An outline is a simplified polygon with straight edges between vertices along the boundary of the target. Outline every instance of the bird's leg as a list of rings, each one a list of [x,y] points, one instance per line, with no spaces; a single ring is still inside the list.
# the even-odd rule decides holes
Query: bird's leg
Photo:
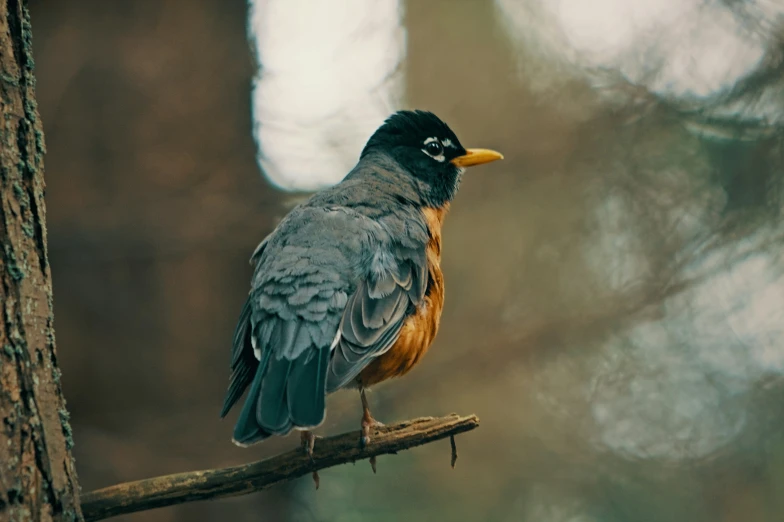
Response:
[[[301,431],[300,433],[301,441],[302,445],[306,452],[311,462],[314,463],[313,452],[314,447],[317,436],[311,431]],[[312,476],[316,489],[319,489],[320,479],[319,475],[317,471],[313,471]]]
[[[364,387],[360,387],[360,392],[363,409],[363,413],[361,425],[362,430],[361,445],[364,448],[370,443],[370,429],[376,427],[383,426],[383,424],[373,418],[370,412],[367,398]],[[376,457],[372,456],[369,460],[374,473],[376,473]]]
[[[370,432],[371,428],[384,426],[384,424],[374,419],[370,412],[368,402],[364,388],[360,388],[360,392],[363,409],[363,415],[361,424],[362,428],[362,447],[366,446],[370,441]]]
[[[317,436],[311,431],[304,430],[300,431],[301,443],[311,461],[313,461],[313,452]]]

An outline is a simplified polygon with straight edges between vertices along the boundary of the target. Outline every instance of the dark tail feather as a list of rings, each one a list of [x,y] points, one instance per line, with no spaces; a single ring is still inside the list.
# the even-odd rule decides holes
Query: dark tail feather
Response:
[[[326,385],[327,367],[330,354],[330,349],[325,347],[317,350],[309,360],[305,362],[305,354],[295,361],[289,376],[287,386],[287,404],[290,418],[294,425],[304,427],[315,427],[323,422],[326,412],[325,402],[326,398]]]
[[[222,419],[242,395],[257,372],[258,362],[253,351],[251,340],[252,331],[251,322],[252,308],[248,299],[244,305],[234,333],[233,341],[230,383],[220,415]]]
[[[232,373],[229,386],[220,415],[221,419],[225,417],[233,406],[242,395],[250,382],[253,378],[253,370],[255,369],[248,366],[243,366],[234,370]]]
[[[277,435],[285,435],[292,429],[292,425],[286,396],[287,388],[287,383],[294,361],[284,358],[271,357],[267,367],[261,387],[262,400],[258,401],[256,412],[258,422],[265,429]]]
[[[262,346],[262,361],[256,361],[250,346],[235,354],[232,379],[223,410],[223,415],[239,398],[249,383],[250,388],[235,428],[234,437],[236,443],[243,445],[251,444],[273,435],[286,435],[295,427],[310,428],[320,425],[325,416],[326,384],[330,350],[326,347],[319,349],[312,345],[312,340],[306,329],[301,329],[300,323],[279,321],[268,325],[269,335],[264,335],[264,328],[254,334]],[[238,343],[250,343],[249,333],[243,332],[239,326],[235,339],[235,351]],[[244,361],[245,354],[250,354],[254,361]],[[271,346],[276,347],[274,356]]]
[[[245,402],[234,429],[233,439],[236,444],[246,446],[268,438],[272,434],[263,429],[259,424],[256,415],[257,405],[260,399],[260,394],[263,377],[263,368],[257,368],[256,374]]]

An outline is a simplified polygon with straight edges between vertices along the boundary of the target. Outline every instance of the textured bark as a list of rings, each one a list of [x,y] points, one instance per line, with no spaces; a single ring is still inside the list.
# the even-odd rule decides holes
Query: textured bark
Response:
[[[78,495],[78,485],[71,452],[72,439],[60,383],[60,375],[55,354],[51,275],[47,254],[43,169],[44,140],[35,98],[30,18],[26,0],[0,0],[0,171],[0,351],[0,521],[35,520],[82,520]]]

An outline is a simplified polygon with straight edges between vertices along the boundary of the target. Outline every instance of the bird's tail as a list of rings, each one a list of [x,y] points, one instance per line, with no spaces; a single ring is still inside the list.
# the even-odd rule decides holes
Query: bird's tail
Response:
[[[257,420],[256,407],[260,399],[260,393],[263,376],[263,368],[259,366],[240,414],[235,426],[232,440],[237,446],[245,447],[261,441],[273,434],[263,429]]]
[[[325,417],[326,384],[327,370],[330,352],[329,347],[319,348],[312,346],[293,359],[289,359],[284,356],[270,356],[271,350],[262,349],[262,360],[258,367],[235,428],[233,439],[236,445],[246,446],[263,440],[271,435],[286,435],[294,428],[303,429],[312,429],[321,424]]]

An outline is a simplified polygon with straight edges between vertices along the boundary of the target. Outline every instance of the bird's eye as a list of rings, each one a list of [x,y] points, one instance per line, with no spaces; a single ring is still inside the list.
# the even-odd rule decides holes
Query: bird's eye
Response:
[[[426,152],[432,156],[436,157],[442,154],[444,150],[442,144],[438,141],[431,141],[425,145]]]

